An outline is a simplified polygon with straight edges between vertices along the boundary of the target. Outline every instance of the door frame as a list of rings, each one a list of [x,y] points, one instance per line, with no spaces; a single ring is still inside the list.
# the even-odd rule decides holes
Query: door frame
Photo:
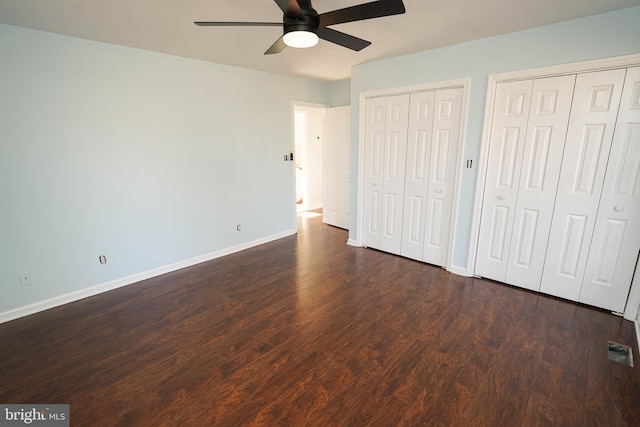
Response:
[[[296,191],[296,170],[295,165],[297,156],[302,154],[295,151],[295,138],[296,134],[295,129],[295,117],[296,109],[317,110],[322,112],[323,122],[322,127],[324,133],[324,109],[331,107],[326,104],[314,103],[299,101],[291,101],[291,150],[294,154],[294,159],[291,170],[292,178],[292,193],[293,191],[292,200],[292,219],[297,231],[297,214]]]
[[[462,88],[462,98],[459,142],[456,154],[455,180],[453,185],[452,200],[452,212],[456,213],[459,205],[458,201],[461,176],[461,169],[466,141],[466,135],[470,86],[471,78],[463,78],[422,84],[363,92],[359,96],[359,116],[358,123],[359,129],[358,152],[358,177],[357,190],[356,241],[349,243],[359,247],[363,247],[364,205],[364,176],[366,125],[366,101],[371,98],[410,94],[420,92],[432,90]],[[449,271],[453,268],[452,264],[457,223],[454,219],[451,224],[449,232],[449,246],[445,268]]]
[[[493,121],[493,107],[495,100],[497,85],[503,82],[560,76],[572,74],[640,66],[640,54],[624,56],[550,66],[502,73],[490,74],[488,78],[486,101],[477,178],[468,254],[467,261],[467,271],[475,273],[482,205],[484,199],[491,132],[491,125]],[[627,302],[624,317],[629,320],[633,320],[637,314],[637,308],[640,303],[640,285],[638,280],[634,280]],[[636,306],[636,310],[631,309]]]

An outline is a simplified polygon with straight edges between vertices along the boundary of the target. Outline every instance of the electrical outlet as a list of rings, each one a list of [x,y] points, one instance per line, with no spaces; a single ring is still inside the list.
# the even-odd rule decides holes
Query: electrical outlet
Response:
[[[237,231],[241,231],[241,224],[237,224]]]
[[[28,286],[32,284],[33,283],[32,281],[31,274],[27,272],[25,272],[19,274],[19,278],[21,286]]]

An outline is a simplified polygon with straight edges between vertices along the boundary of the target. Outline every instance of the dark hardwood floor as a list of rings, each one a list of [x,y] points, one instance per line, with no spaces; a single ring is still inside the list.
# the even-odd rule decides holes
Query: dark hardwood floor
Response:
[[[72,426],[400,426],[640,426],[640,370],[633,324],[609,313],[484,280],[454,276],[436,267],[371,250],[346,246],[347,232],[321,224],[321,218],[300,219],[299,234],[219,259],[0,325],[0,403],[70,403]],[[608,339],[634,347],[635,369],[607,359]]]

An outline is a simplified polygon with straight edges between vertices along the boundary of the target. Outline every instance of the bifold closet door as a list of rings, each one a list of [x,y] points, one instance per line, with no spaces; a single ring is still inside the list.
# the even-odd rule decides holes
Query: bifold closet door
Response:
[[[509,246],[519,185],[521,167],[528,120],[533,80],[499,83],[496,88],[484,198],[482,208],[475,274],[505,283],[509,251]]]
[[[422,260],[435,265],[446,266],[449,252],[449,241],[453,212],[453,202],[457,153],[460,136],[460,127],[462,107],[462,88],[436,90],[434,125],[434,130],[430,155],[429,180],[427,202],[427,213],[423,255]]]
[[[411,94],[410,103],[405,190],[401,255],[416,260],[422,260],[423,256],[429,180],[430,157],[431,153],[434,115],[435,90]]]
[[[539,289],[544,266],[547,246],[574,88],[575,75],[571,75],[516,82],[498,84],[490,146],[489,161],[483,206],[476,271],[478,275],[533,290]]]
[[[407,130],[409,103],[409,95],[394,96],[368,99],[366,106],[365,140],[364,223],[363,244],[367,246],[400,255],[402,234],[402,219],[406,162]]]
[[[555,206],[545,264],[540,290],[545,293],[576,301],[579,299],[601,194],[619,106],[626,69],[604,71],[577,75],[576,85]]]
[[[447,265],[455,177],[456,155],[459,141],[462,100],[462,88],[452,88],[411,94],[409,121],[402,244],[402,255],[411,258],[442,266]]]
[[[506,283],[533,290],[539,290],[544,267],[547,248],[567,131],[575,82],[575,75],[557,77],[534,80],[529,117],[526,134],[518,193],[514,217],[514,223],[509,250]]]
[[[584,303],[619,312],[624,310],[640,247],[640,67],[628,69],[625,81],[610,153],[590,250],[586,265],[586,270],[579,301]]]

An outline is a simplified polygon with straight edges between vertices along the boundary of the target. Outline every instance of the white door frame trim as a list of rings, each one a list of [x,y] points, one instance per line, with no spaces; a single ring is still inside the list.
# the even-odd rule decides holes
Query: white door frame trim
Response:
[[[461,177],[461,166],[463,162],[463,158],[466,136],[469,96],[471,82],[470,78],[459,79],[408,86],[361,92],[359,96],[359,114],[358,161],[357,208],[356,222],[357,226],[355,246],[363,247],[364,206],[364,175],[365,147],[366,103],[367,99],[377,97],[408,94],[432,90],[462,88],[462,98],[459,142],[456,157],[456,167],[452,198],[453,196],[452,212],[456,213],[459,205],[458,200]],[[451,272],[453,259],[454,239],[456,232],[456,224],[453,220],[449,232],[450,243],[447,256],[446,269]]]
[[[640,54],[625,56],[545,67],[494,74],[489,75],[488,80],[484,119],[477,178],[468,257],[467,271],[475,273],[475,268],[479,233],[480,219],[487,171],[491,125],[493,121],[493,108],[497,84],[504,82],[537,78],[551,77],[571,74],[640,66]],[[640,280],[634,280],[623,316],[629,320],[635,319],[640,301]]]

